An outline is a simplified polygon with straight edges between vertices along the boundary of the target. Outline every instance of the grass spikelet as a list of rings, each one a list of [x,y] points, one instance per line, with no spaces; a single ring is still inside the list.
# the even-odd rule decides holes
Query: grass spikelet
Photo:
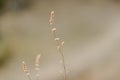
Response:
[[[25,62],[23,60],[22,64],[23,70],[26,75],[28,79],[28,80],[32,80],[31,76],[30,75],[29,71]]]

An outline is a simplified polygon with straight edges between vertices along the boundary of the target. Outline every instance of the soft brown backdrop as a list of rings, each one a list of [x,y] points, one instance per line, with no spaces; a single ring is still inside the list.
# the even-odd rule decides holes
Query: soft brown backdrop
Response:
[[[53,10],[55,11],[55,22],[58,32],[59,36],[65,41],[65,48],[64,50],[66,65],[68,73],[68,79],[71,80],[119,80],[120,68],[119,57],[120,59],[120,11],[119,0],[57,0],[59,1],[53,0],[34,0],[31,2],[28,7],[18,8],[14,6],[10,9],[7,3],[0,17],[1,30],[2,38],[1,43],[2,45],[1,52],[5,46],[5,48],[8,52],[8,54],[11,54],[10,59],[5,61],[8,62],[0,68],[0,80],[25,80],[26,77],[22,71],[21,63],[24,59],[29,66],[33,79],[35,74],[34,69],[34,60],[36,55],[40,53],[41,55],[41,65],[40,76],[41,80],[63,80],[61,70],[62,72],[62,67],[60,61],[60,55],[57,53],[51,32],[49,26],[49,19],[50,11]],[[15,1],[11,1],[8,0],[8,3]],[[4,55],[4,51],[0,53]]]

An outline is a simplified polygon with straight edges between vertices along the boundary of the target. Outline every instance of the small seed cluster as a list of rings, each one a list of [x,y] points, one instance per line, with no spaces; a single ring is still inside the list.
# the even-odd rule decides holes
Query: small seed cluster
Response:
[[[40,76],[39,72],[40,68],[40,63],[39,65],[40,61],[40,54],[36,56],[35,65],[36,76],[36,80],[39,80],[39,76]],[[23,70],[26,75],[28,79],[28,80],[32,80],[30,73],[27,66],[25,62],[23,60],[22,64]]]

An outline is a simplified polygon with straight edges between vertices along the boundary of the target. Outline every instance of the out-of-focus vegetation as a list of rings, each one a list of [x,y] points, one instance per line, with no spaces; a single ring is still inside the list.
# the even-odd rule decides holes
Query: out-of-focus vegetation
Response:
[[[30,7],[32,0],[0,0],[0,14],[3,14],[7,11],[9,14],[9,11],[17,11],[20,10],[18,11],[23,10],[27,8]],[[0,67],[4,66],[5,63],[8,62],[8,61],[12,55],[10,48],[10,46],[5,42],[3,38],[4,36],[2,34],[2,28],[0,25]]]
[[[4,67],[4,66],[6,63],[7,61],[8,63],[12,55],[10,49],[4,42],[0,41],[0,67]]]
[[[9,47],[8,44],[5,43],[2,36],[2,30],[1,29],[2,29],[0,25],[0,68],[1,68],[2,66],[3,68],[6,63],[6,61],[7,63],[9,59],[10,60],[11,55],[12,55]],[[3,12],[3,8],[5,7],[5,4],[6,0],[0,0],[0,14],[4,13]]]
[[[0,0],[0,13],[1,13],[3,8],[4,0]]]
[[[0,10],[4,10],[3,9],[6,11],[15,11],[22,10],[26,9],[31,6],[32,3],[33,5],[32,0],[0,0]]]
[[[3,0],[0,0],[0,10],[3,6]]]

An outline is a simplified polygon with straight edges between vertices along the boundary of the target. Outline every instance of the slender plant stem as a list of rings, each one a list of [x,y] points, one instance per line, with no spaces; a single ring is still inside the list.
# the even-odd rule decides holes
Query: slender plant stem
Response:
[[[40,59],[41,55],[39,53],[36,57],[35,62],[35,66],[36,76],[36,80],[39,80],[40,78],[40,72],[39,74],[40,68]]]
[[[67,80],[67,74],[66,69],[65,60],[63,52],[63,42],[61,42],[59,37],[57,37],[57,35],[56,30],[57,30],[55,26],[54,17],[54,11],[51,11],[50,22],[50,27],[51,27],[54,39],[55,40],[57,49],[60,54],[62,58],[62,63],[64,71],[64,80]]]

